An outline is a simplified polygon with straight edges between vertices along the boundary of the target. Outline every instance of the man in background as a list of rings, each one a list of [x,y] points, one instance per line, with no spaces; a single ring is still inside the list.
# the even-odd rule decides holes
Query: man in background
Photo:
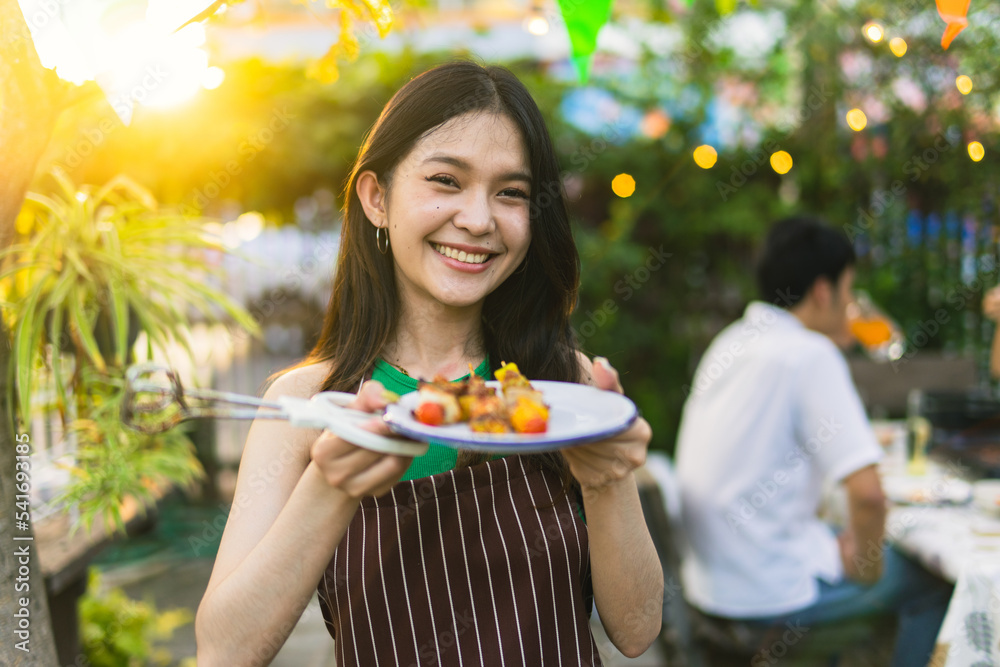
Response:
[[[681,571],[687,600],[708,615],[777,624],[793,621],[808,626],[895,610],[900,618],[893,665],[926,665],[952,589],[891,547],[881,550],[887,508],[876,466],[882,454],[839,348],[850,341],[846,309],[852,298],[855,255],[847,237],[817,220],[796,217],[775,224],[767,238],[756,276],[762,300],[749,303],[743,317],[718,334],[700,361],[682,417],[677,448],[677,465],[688,548]],[[848,522],[839,535],[816,515],[825,485],[842,483],[848,499]]]

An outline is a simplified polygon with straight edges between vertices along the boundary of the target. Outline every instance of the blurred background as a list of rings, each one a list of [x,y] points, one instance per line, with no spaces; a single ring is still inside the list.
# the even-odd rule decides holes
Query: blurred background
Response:
[[[228,510],[247,423],[200,422],[166,444],[136,443],[111,424],[121,382],[87,377],[145,359],[165,360],[179,370],[186,384],[257,394],[268,375],[302,358],[318,335],[337,251],[343,185],[362,139],[393,92],[415,74],[456,56],[509,66],[531,89],[553,133],[583,266],[575,329],[587,354],[608,356],[654,431],[654,447],[671,453],[681,408],[696,365],[712,337],[754,298],[754,252],[771,222],[792,212],[818,214],[846,232],[859,255],[857,283],[896,327],[891,353],[852,352],[852,369],[873,416],[900,417],[908,390],[920,386],[973,386],[991,394],[987,363],[994,326],[981,312],[982,293],[997,284],[998,172],[1000,6],[973,2],[966,29],[943,50],[943,23],[934,2],[673,0],[557,1],[442,0],[384,3],[248,0],[236,3],[117,0],[22,2],[19,8],[45,73],[43,86],[23,99],[0,98],[8,148],[35,131],[44,137],[32,158],[6,159],[0,166],[26,178],[31,195],[5,234],[5,269],[0,282],[19,386],[21,423],[35,444],[34,521],[67,512],[134,535],[97,549],[44,563],[54,611],[60,594],[80,595],[87,571],[102,572],[79,639],[69,640],[59,659],[79,651],[101,610],[114,583],[136,597],[159,575],[172,593],[155,598],[161,608],[194,611]],[[107,262],[107,285],[70,298],[37,273],[15,270],[27,247],[40,265],[73,264],[73,253]],[[155,622],[174,631],[157,660],[175,664],[194,656],[190,615],[160,613],[143,631],[153,638]],[[120,248],[134,247],[146,264],[125,267],[107,258],[104,235],[114,229]],[[116,510],[129,494],[150,511]],[[136,457],[152,448],[147,473],[135,473]],[[44,254],[53,238],[62,239],[54,260]],[[597,39],[588,53],[587,30]]]

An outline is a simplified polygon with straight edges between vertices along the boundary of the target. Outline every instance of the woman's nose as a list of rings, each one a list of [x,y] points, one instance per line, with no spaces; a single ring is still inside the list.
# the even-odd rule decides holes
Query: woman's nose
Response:
[[[490,204],[490,199],[487,193],[471,192],[452,220],[456,226],[463,229],[476,236],[480,236],[490,232],[495,228],[494,214]]]

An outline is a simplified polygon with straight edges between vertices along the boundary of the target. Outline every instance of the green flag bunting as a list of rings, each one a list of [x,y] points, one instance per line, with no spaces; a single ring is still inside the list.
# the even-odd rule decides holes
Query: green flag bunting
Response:
[[[598,33],[609,19],[612,0],[559,0],[559,5],[570,39],[573,61],[581,81],[586,82],[589,76],[591,60],[596,49]]]

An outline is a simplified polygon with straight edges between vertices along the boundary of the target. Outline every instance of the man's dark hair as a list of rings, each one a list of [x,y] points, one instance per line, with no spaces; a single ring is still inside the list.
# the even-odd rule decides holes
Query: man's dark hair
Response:
[[[800,216],[784,219],[774,224],[767,236],[757,268],[757,281],[761,299],[784,308],[791,308],[801,301],[819,277],[826,277],[831,283],[836,284],[844,270],[855,263],[856,258],[852,245],[845,235],[816,218]]]

